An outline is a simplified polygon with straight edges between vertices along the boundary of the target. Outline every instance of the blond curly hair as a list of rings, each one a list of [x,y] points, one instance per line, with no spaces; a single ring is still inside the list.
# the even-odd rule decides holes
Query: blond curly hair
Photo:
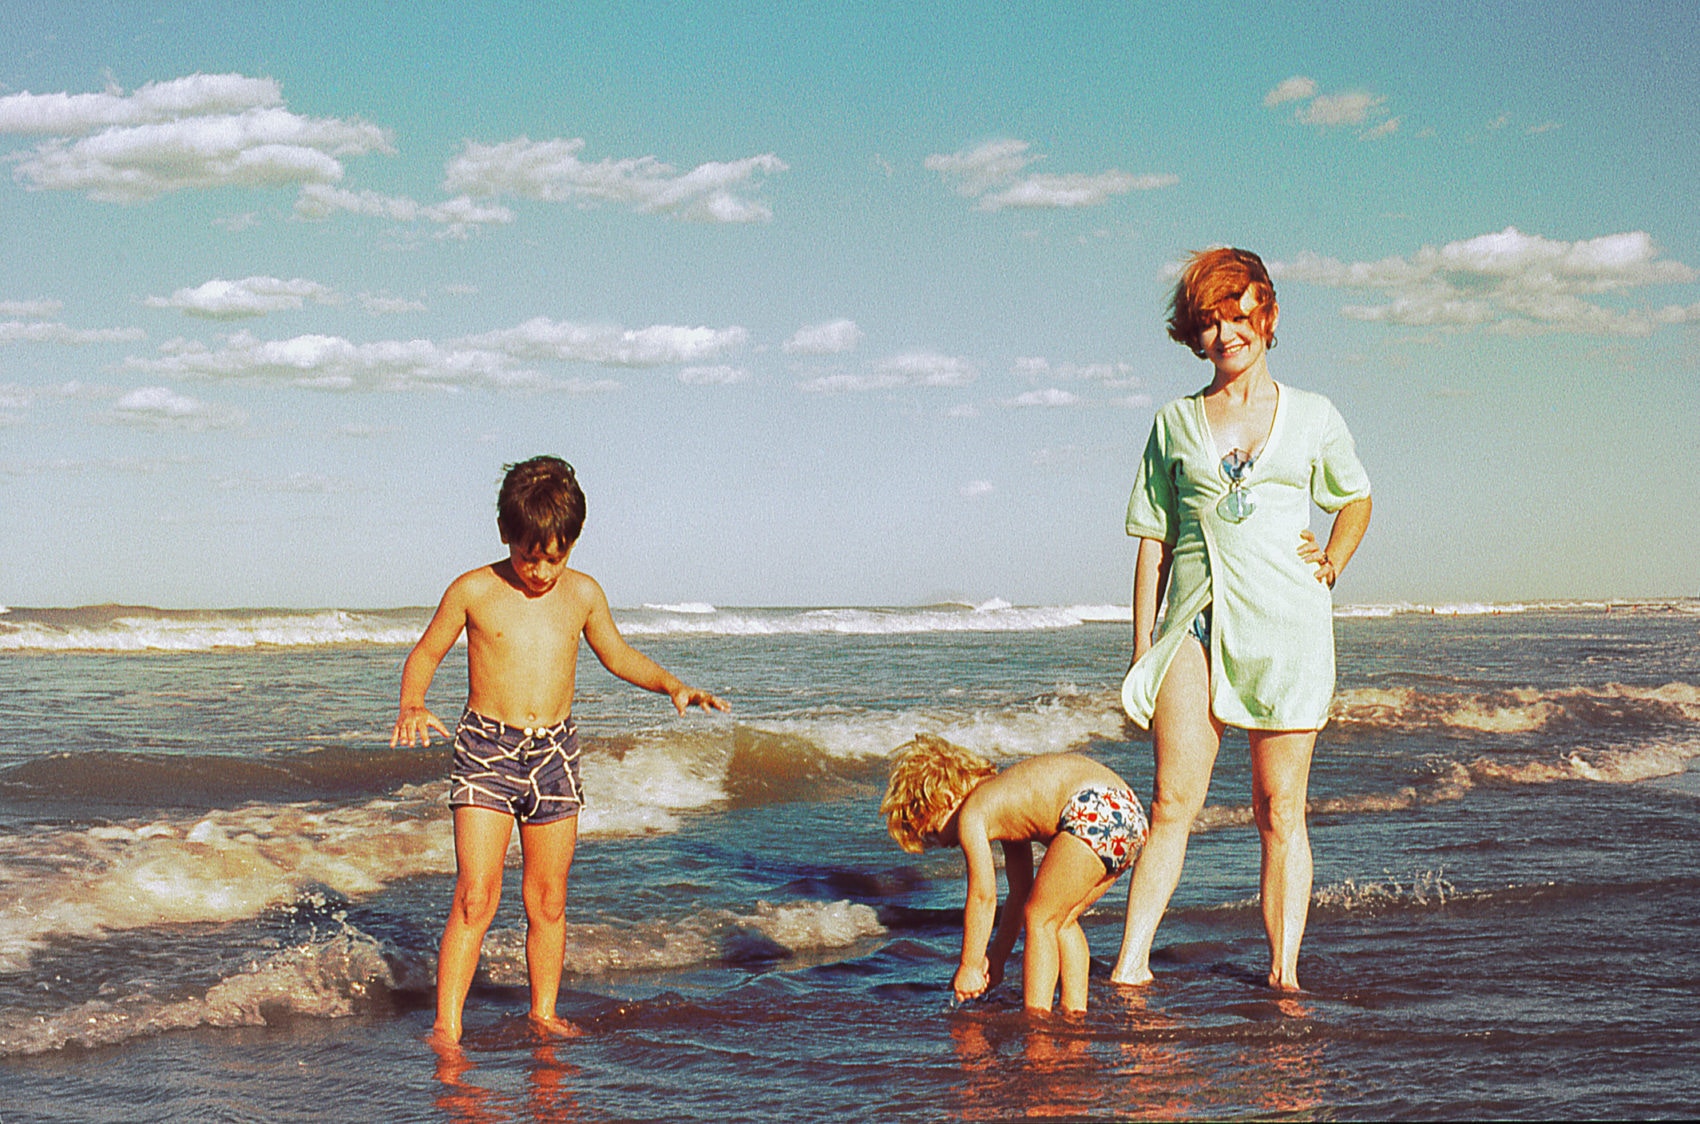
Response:
[[[998,771],[990,762],[934,734],[918,733],[914,739],[897,749],[898,756],[879,812],[886,818],[889,835],[906,851],[920,853],[927,847],[922,835],[935,830],[978,784]]]

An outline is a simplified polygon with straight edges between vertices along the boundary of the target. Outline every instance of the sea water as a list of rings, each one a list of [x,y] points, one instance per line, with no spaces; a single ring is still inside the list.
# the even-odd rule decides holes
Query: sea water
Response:
[[[665,701],[613,680],[586,656],[577,704],[588,798],[569,890],[562,1012],[586,1031],[573,1041],[541,1042],[528,1031],[517,850],[468,1009],[464,1054],[441,1060],[421,1042],[432,1021],[434,955],[454,876],[444,748],[389,749],[401,660],[428,610],[179,612],[120,606],[0,612],[0,1120],[990,1119],[1268,1116],[1547,1117],[1688,1115],[1700,1094],[1700,772],[1700,601],[1637,604],[1359,607],[1338,614],[1340,689],[1312,771],[1310,824],[1318,872],[1297,997],[1268,992],[1244,738],[1230,733],[1152,962],[1158,982],[1137,992],[1108,985],[1124,900],[1118,886],[1084,920],[1095,958],[1088,1014],[1037,1020],[1022,1013],[1017,985],[965,1006],[950,1002],[964,894],[959,854],[905,855],[886,836],[876,808],[894,747],[933,732],[1004,762],[1063,749],[1096,755],[1150,798],[1150,742],[1121,715],[1116,691],[1131,648],[1125,610],[1115,606],[731,609],[690,602],[617,612],[624,633],[683,678],[731,698],[732,715],[677,718]],[[465,691],[460,651],[440,671],[430,703],[451,724]]]

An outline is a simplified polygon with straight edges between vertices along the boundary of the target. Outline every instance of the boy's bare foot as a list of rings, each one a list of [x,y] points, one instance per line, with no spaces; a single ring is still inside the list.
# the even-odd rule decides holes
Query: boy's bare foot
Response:
[[[458,1051],[461,1035],[460,1028],[446,1028],[440,1025],[434,1025],[432,1029],[425,1037],[424,1041],[434,1049],[442,1052],[448,1050]]]
[[[537,1032],[554,1037],[564,1038],[577,1037],[585,1033],[578,1025],[553,1015],[547,1016],[539,1016],[534,1014],[528,1016],[530,1024]]]

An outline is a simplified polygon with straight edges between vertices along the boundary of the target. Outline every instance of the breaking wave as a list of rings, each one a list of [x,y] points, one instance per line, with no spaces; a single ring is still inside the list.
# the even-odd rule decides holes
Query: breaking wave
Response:
[[[1527,733],[1566,723],[1592,726],[1700,721],[1700,686],[1679,681],[1653,687],[1613,684],[1545,690],[1518,688],[1496,691],[1435,692],[1408,687],[1362,687],[1339,691],[1331,709],[1331,720],[1346,727],[1378,727],[1404,731],[1432,728],[1499,734]]]
[[[343,1018],[401,993],[428,993],[434,985],[435,956],[382,941],[341,920],[333,935],[314,938],[254,960],[196,996],[163,1000],[145,988],[114,999],[97,998],[54,1012],[0,1015],[0,1055],[37,1054],[70,1046],[102,1046],[169,1031],[197,1027],[261,1026],[285,1016]],[[582,977],[627,971],[678,970],[702,965],[815,956],[855,946],[886,931],[871,907],[846,901],[798,901],[775,904],[759,901],[749,913],[715,909],[673,920],[633,924],[567,924],[566,971]],[[527,983],[523,929],[491,929],[480,964],[481,976],[496,986],[522,987]]]

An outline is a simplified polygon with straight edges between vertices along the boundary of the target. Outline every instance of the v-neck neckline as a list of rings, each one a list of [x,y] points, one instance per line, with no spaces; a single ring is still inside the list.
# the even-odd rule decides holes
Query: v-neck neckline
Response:
[[[1246,470],[1247,474],[1253,472],[1275,441],[1280,424],[1284,415],[1285,391],[1278,381],[1270,379],[1276,390],[1277,398],[1269,427],[1255,453],[1247,451],[1252,461]],[[1219,461],[1235,450],[1237,446],[1225,452],[1221,450],[1209,421],[1207,409],[1204,400],[1206,394],[1202,392],[1196,396],[1201,423],[1215,457]]]

